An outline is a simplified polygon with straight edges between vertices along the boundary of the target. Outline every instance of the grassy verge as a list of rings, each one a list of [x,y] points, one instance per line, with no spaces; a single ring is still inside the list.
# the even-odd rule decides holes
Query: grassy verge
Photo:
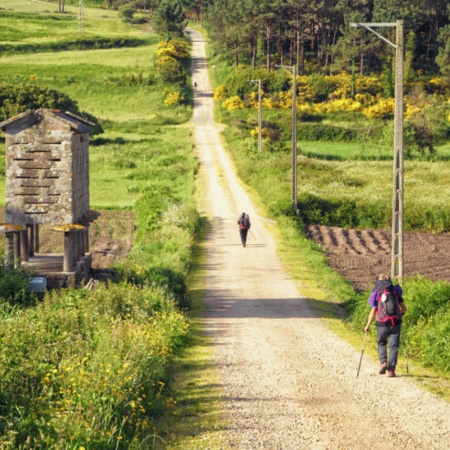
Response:
[[[168,415],[158,421],[157,426],[165,440],[165,445],[172,450],[193,449],[222,449],[224,420],[221,413],[220,400],[220,394],[221,390],[216,369],[213,360],[212,338],[205,333],[203,322],[205,311],[204,295],[206,290],[205,279],[206,250],[204,243],[210,230],[210,225],[208,221],[207,202],[204,193],[207,188],[207,179],[205,169],[200,166],[196,179],[196,193],[195,197],[197,208],[201,215],[201,225],[193,255],[193,260],[187,283],[189,296],[191,300],[191,307],[189,315],[191,322],[189,337],[189,345],[174,362],[171,370],[173,395],[177,400],[173,415]]]
[[[212,337],[205,334],[203,322],[205,315],[205,306],[203,298],[206,287],[204,283],[204,265],[206,261],[205,250],[201,242],[205,239],[209,227],[205,220],[202,229],[202,234],[194,252],[191,274],[188,280],[189,294],[192,303],[189,315],[191,319],[191,325],[189,335],[189,345],[175,361],[171,368],[171,389],[176,400],[173,409],[173,414],[163,416],[157,421],[156,426],[160,435],[164,440],[166,447],[175,450],[191,448],[199,449],[222,448],[223,439],[222,434],[224,423],[221,411],[220,400],[221,389],[217,371],[213,361],[213,346]]]

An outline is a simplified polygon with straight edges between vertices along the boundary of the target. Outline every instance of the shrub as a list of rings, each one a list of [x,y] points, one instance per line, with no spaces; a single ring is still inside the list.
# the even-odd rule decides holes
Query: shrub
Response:
[[[395,103],[394,99],[390,98],[386,99],[379,97],[376,99],[379,101],[371,106],[362,109],[362,112],[367,118],[372,119],[384,120],[393,118]]]
[[[184,97],[181,93],[180,91],[176,91],[169,93],[166,97],[163,103],[167,106],[175,106],[179,105],[184,101]]]
[[[229,95],[228,88],[224,85],[219,85],[216,89],[214,93],[214,100],[224,100]]]
[[[312,141],[318,141],[322,140],[327,141],[337,141],[352,142],[358,140],[358,130],[334,126],[332,125],[317,123],[301,123],[297,125],[297,139]]]
[[[135,8],[133,4],[126,4],[124,5],[118,9],[118,14],[120,18],[121,18],[123,22],[129,22],[131,21],[133,17],[135,12]]]
[[[317,73],[308,77],[308,84],[312,90],[313,94],[313,98],[314,102],[321,102],[327,100],[329,95],[333,92],[335,88],[335,84],[333,82],[330,77],[326,77],[323,75]]]
[[[105,449],[130,448],[134,439],[142,438],[151,423],[151,417],[160,412],[159,396],[164,385],[163,381],[170,357],[183,343],[187,328],[186,318],[179,312],[166,289],[151,285],[139,287],[123,283],[99,286],[94,291],[72,290],[48,293],[41,304],[9,319],[7,327],[0,327],[0,345],[2,349],[2,358],[0,362],[1,422],[0,447],[5,449],[22,448],[60,448],[64,440],[67,448],[87,443],[89,448]]]
[[[158,58],[165,56],[169,56],[176,59],[185,59],[189,57],[188,44],[186,41],[180,38],[173,38],[166,42],[160,42],[158,45],[158,50],[155,52]]]
[[[241,109],[245,108],[245,105],[241,99],[237,96],[232,96],[223,102],[222,105],[225,108],[229,111],[231,111],[237,109]]]
[[[5,255],[0,253],[0,261],[2,262],[0,265],[0,303],[6,303],[12,306],[19,305],[27,305],[31,300],[27,294],[26,290],[29,284],[29,280],[30,274],[22,268],[7,270],[4,262],[5,260]]]
[[[186,85],[186,80],[187,74],[185,69],[183,65],[177,60],[171,57],[166,57],[158,59],[158,70],[159,74],[164,82],[176,84],[181,85]]]

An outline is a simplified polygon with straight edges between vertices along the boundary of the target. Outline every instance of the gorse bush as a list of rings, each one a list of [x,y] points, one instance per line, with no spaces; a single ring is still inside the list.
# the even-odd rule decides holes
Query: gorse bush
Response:
[[[164,82],[184,86],[186,85],[187,73],[185,66],[185,61],[188,55],[187,48],[187,42],[179,38],[174,38],[166,42],[160,42],[158,46],[156,63],[159,75]]]

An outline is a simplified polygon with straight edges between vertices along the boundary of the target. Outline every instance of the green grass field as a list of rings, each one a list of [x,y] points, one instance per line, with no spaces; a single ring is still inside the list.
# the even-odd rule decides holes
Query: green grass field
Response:
[[[0,11],[0,23],[2,30],[0,46],[7,41],[21,43],[64,42],[77,39],[134,37],[142,40],[146,45],[118,48],[48,52],[25,54],[18,53],[0,56],[0,82],[13,84],[30,83],[51,88],[65,93],[77,102],[80,109],[96,116],[104,126],[105,132],[101,140],[104,144],[91,146],[91,205],[97,208],[131,208],[144,190],[149,180],[132,178],[134,172],[147,170],[152,153],[156,149],[170,152],[171,142],[190,143],[188,130],[170,131],[164,126],[186,122],[189,118],[192,110],[189,106],[167,107],[163,103],[165,91],[171,87],[162,84],[155,75],[154,58],[158,37],[149,34],[145,27],[134,27],[122,23],[117,17],[117,12],[92,8],[84,8],[84,34],[78,33],[77,8],[67,7],[68,15],[54,14],[57,4],[5,0]],[[5,194],[4,171],[0,175],[0,204],[4,204]],[[133,160],[136,167],[130,169],[124,159]],[[4,160],[4,145],[0,149],[0,160]]]

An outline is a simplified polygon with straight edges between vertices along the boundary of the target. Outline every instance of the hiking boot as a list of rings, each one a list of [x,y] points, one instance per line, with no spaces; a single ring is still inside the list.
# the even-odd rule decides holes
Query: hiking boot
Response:
[[[389,369],[388,372],[388,377],[396,377],[395,371],[393,369]]]
[[[246,243],[243,243],[243,247],[246,247]]]
[[[379,372],[380,376],[381,375],[385,374],[388,368],[387,363],[388,362],[383,362],[380,367]]]

